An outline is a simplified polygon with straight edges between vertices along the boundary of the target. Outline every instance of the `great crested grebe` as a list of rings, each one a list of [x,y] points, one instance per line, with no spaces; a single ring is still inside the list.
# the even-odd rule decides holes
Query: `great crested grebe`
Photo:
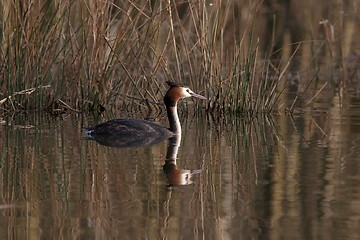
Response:
[[[86,139],[93,139],[105,145],[118,147],[141,146],[151,145],[173,136],[181,135],[181,126],[177,111],[177,104],[179,100],[190,97],[193,97],[201,99],[206,99],[204,96],[194,93],[189,87],[168,81],[167,83],[170,87],[164,97],[164,102],[166,106],[167,113],[169,124],[169,128],[163,127],[155,123],[141,119],[116,119],[110,120],[90,128],[85,128],[85,133]]]

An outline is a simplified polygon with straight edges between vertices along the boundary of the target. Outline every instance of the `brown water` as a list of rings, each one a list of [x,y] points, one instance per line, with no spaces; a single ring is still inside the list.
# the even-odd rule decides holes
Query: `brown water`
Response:
[[[328,111],[315,111],[289,116],[282,114],[268,118],[246,119],[235,117],[219,120],[209,117],[183,117],[183,133],[175,164],[168,156],[176,154],[176,146],[165,141],[155,146],[143,148],[117,148],[103,146],[94,141],[82,140],[81,127],[92,123],[94,119],[73,114],[62,118],[36,114],[18,115],[4,120],[0,129],[0,213],[0,239],[360,239],[360,157],[360,98],[354,95],[345,106],[339,108],[337,104],[327,104]],[[325,104],[319,103],[319,109]]]

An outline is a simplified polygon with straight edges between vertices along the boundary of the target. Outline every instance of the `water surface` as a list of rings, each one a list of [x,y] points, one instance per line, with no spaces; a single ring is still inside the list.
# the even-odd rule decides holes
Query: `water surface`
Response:
[[[124,148],[108,147],[82,138],[81,128],[102,120],[73,114],[61,118],[42,114],[20,114],[6,118],[0,129],[0,209],[2,217],[0,221],[0,239],[259,239],[360,239],[359,147],[360,139],[360,106],[358,98],[354,96],[341,108],[336,104],[326,104],[330,111],[307,111],[291,116],[283,114],[252,119],[233,117],[218,119],[208,116],[182,116],[183,134],[175,160],[169,158],[174,142],[166,141],[154,146],[142,148]]]

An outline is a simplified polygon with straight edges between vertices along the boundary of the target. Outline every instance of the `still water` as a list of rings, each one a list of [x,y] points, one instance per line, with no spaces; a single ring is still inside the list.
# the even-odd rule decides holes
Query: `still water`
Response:
[[[0,213],[0,239],[360,239],[360,157],[360,102],[356,96],[348,101],[347,107],[331,104],[328,111],[307,111],[290,116],[285,114],[249,119],[233,117],[219,119],[209,116],[182,116],[183,133],[182,138],[143,148],[123,148],[109,147],[83,139],[81,129],[108,118],[96,119],[75,114],[59,117],[35,114],[18,115],[3,119],[0,129]]]

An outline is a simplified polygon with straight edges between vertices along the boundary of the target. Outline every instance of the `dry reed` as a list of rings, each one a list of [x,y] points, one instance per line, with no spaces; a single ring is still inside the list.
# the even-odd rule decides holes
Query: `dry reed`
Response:
[[[206,108],[210,112],[241,112],[252,115],[261,112],[273,112],[278,103],[279,98],[286,86],[284,74],[292,57],[283,64],[274,65],[268,57],[275,47],[275,36],[271,41],[268,48],[264,50],[258,31],[258,19],[259,11],[263,6],[260,1],[240,6],[241,2],[231,1],[188,1],[175,4],[171,1],[91,1],[14,1],[6,0],[1,3],[0,25],[0,107],[2,112],[24,110],[41,110],[46,109],[52,112],[93,110],[101,112],[104,108],[126,110],[159,108],[165,87],[165,81],[170,80],[186,84],[208,97]],[[276,29],[272,27],[273,37]],[[293,49],[291,55],[298,49]]]

